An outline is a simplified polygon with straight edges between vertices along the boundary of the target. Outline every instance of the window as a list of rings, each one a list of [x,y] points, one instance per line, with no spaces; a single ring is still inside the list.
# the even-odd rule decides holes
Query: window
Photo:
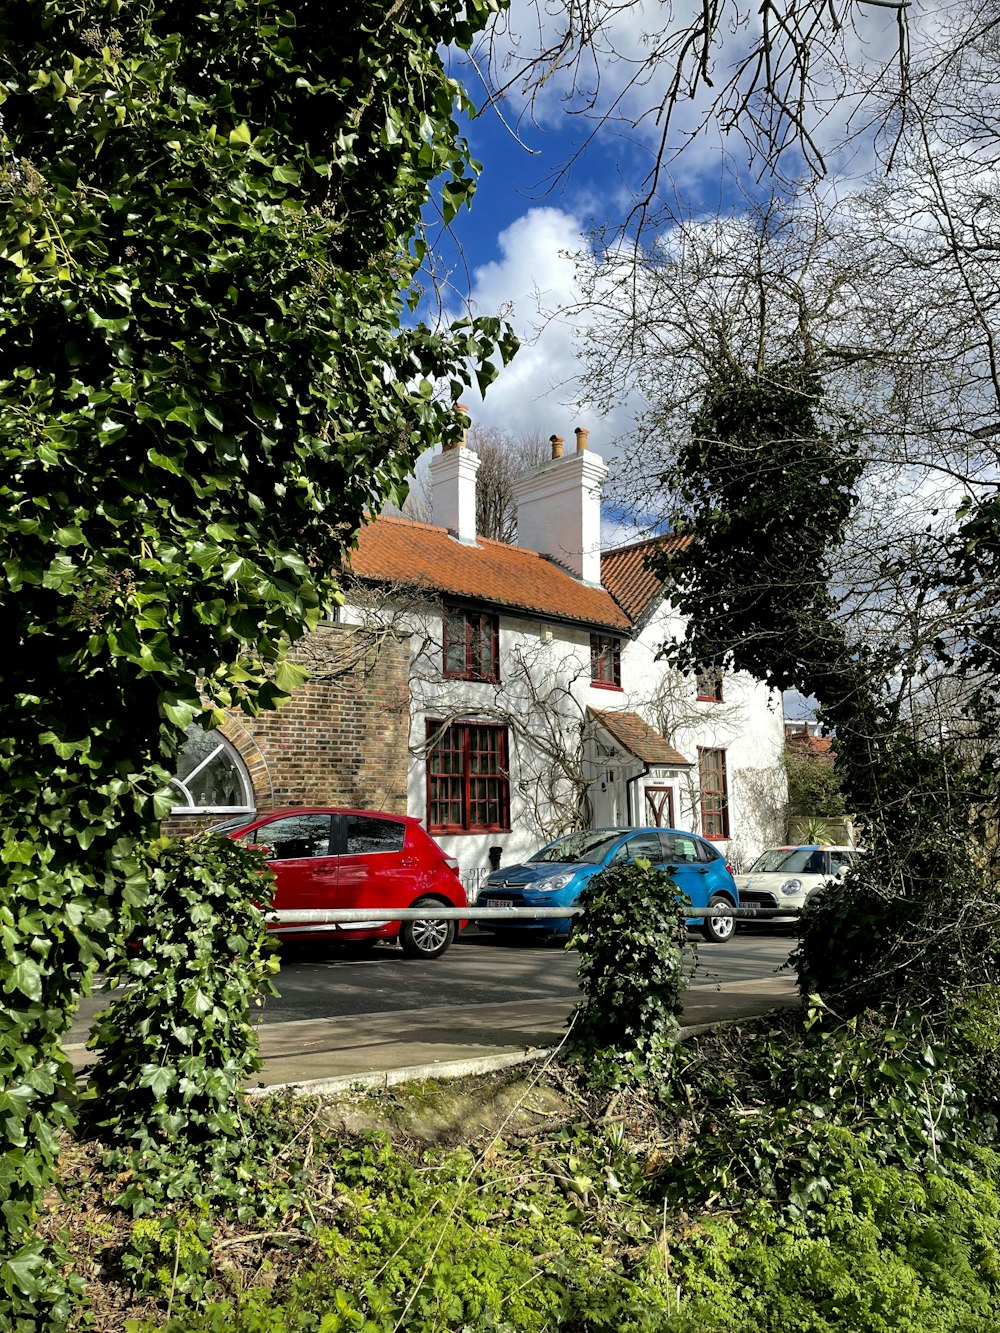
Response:
[[[331,815],[306,814],[281,817],[259,827],[241,840],[270,849],[269,859],[287,860],[330,856],[331,832]]]
[[[176,802],[171,811],[176,814],[198,811],[253,811],[252,787],[237,753],[218,731],[206,731],[195,722],[187,730],[186,739],[177,756],[177,769],[171,783]]]
[[[499,621],[497,616],[484,612],[453,608],[446,610],[444,618],[444,674],[451,677],[477,681],[499,681]]]
[[[720,749],[705,749],[699,748],[699,767],[702,832],[706,838],[724,839],[730,837],[727,782],[726,776],[725,751]]]
[[[646,787],[645,792],[647,815],[647,822],[660,827],[672,827],[674,822],[673,790],[669,787]]]
[[[720,668],[712,668],[706,671],[699,671],[696,676],[698,700],[722,703],[723,699],[722,673]]]
[[[609,687],[621,688],[621,644],[619,639],[609,635],[591,634],[591,679],[594,684]]]
[[[510,829],[507,726],[479,723],[455,723],[445,726],[439,722],[429,722],[427,768],[428,798],[428,828],[432,831],[498,831]]]
[[[403,848],[405,826],[402,821],[350,815],[345,817],[346,829],[346,851],[348,855],[401,852]]]
[[[615,860],[633,861],[641,858],[649,860],[653,864],[660,863],[662,856],[660,841],[658,835],[654,833],[645,833],[636,835],[628,840],[616,856]]]
[[[856,863],[858,852],[836,848],[830,850],[830,873],[837,874],[844,870],[850,869]]]
[[[663,859],[669,863],[678,865],[695,863],[701,860],[698,844],[694,838],[670,833],[672,834],[661,834],[660,838],[663,844]]]

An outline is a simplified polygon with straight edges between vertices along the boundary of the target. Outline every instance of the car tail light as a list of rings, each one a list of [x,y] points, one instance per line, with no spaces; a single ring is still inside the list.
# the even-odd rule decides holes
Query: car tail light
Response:
[[[735,875],[735,870],[732,864],[726,861],[726,867],[728,871],[731,875]]]
[[[460,871],[459,862],[451,856],[445,855],[443,859],[448,867],[459,877]]]

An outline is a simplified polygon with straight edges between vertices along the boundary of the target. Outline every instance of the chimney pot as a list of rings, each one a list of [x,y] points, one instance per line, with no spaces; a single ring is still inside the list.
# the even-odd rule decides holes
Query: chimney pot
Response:
[[[563,456],[564,439],[556,435],[551,435],[550,440],[552,455],[552,459],[557,459]]]
[[[457,409],[465,415],[461,428],[461,433],[458,438],[442,445],[442,451],[449,451],[455,448],[467,447],[467,433],[468,423],[467,419],[468,409],[467,405],[461,403],[456,404]]]
[[[577,443],[577,452],[582,452],[586,450],[588,446],[589,430],[581,427],[576,427],[575,432]]]

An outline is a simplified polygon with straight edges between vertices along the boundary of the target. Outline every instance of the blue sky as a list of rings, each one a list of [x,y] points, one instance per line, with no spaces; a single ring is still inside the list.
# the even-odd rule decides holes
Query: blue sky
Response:
[[[500,108],[517,139],[489,106],[466,126],[472,153],[484,166],[472,207],[455,218],[449,237],[438,239],[453,290],[445,295],[449,313],[460,314],[464,300],[479,314],[507,313],[522,341],[522,351],[481,401],[473,389],[467,396],[473,419],[512,432],[570,435],[577,424],[590,428],[592,446],[613,463],[617,441],[627,434],[642,403],[634,400],[606,407],[584,401],[578,381],[577,344],[587,333],[586,319],[552,316],[578,295],[573,265],[566,252],[583,249],[590,226],[623,219],[649,171],[660,130],[648,113],[657,88],[631,83],[649,52],[643,28],[663,22],[664,4],[618,6],[606,38],[622,59],[605,57],[576,71],[564,68],[548,81],[530,111],[511,97]],[[681,214],[711,215],[740,208],[741,191],[768,189],[748,170],[747,149],[737,134],[724,139],[713,125],[693,136],[707,109],[705,97],[678,105],[673,124],[672,147],[686,143],[661,180],[661,192]],[[574,75],[585,90],[599,78],[604,106],[614,103],[627,123],[602,126],[566,174],[559,171],[588,140],[595,123],[566,109]],[[879,54],[887,39],[887,11],[875,10],[866,18],[869,47],[854,33],[845,38],[850,56]],[[842,99],[830,98],[822,138],[833,144],[843,132],[850,106]],[[486,99],[477,69],[457,56],[451,69],[479,105]],[[512,0],[509,23],[528,33],[540,21],[532,0]],[[718,85],[748,37],[739,32],[718,56],[714,73]],[[676,0],[670,11],[678,23],[700,8],[691,0]],[[544,6],[550,40],[563,20],[560,5]],[[475,52],[479,69],[486,70],[487,54]]]

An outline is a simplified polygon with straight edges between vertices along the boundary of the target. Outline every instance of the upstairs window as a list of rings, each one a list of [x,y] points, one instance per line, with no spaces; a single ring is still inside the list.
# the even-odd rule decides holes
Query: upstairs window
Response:
[[[722,673],[719,668],[712,668],[706,671],[699,671],[696,676],[697,688],[697,697],[699,701],[706,701],[719,703],[723,702],[723,692]]]
[[[606,687],[621,688],[621,640],[613,636],[592,633],[590,642],[591,660],[591,680],[593,684]]]
[[[444,623],[444,676],[466,680],[495,682],[499,680],[499,621],[497,615],[460,608],[453,608],[445,610]]]
[[[730,835],[730,829],[725,751],[720,749],[699,748],[700,799],[702,831],[703,836],[710,839],[727,839]]]

